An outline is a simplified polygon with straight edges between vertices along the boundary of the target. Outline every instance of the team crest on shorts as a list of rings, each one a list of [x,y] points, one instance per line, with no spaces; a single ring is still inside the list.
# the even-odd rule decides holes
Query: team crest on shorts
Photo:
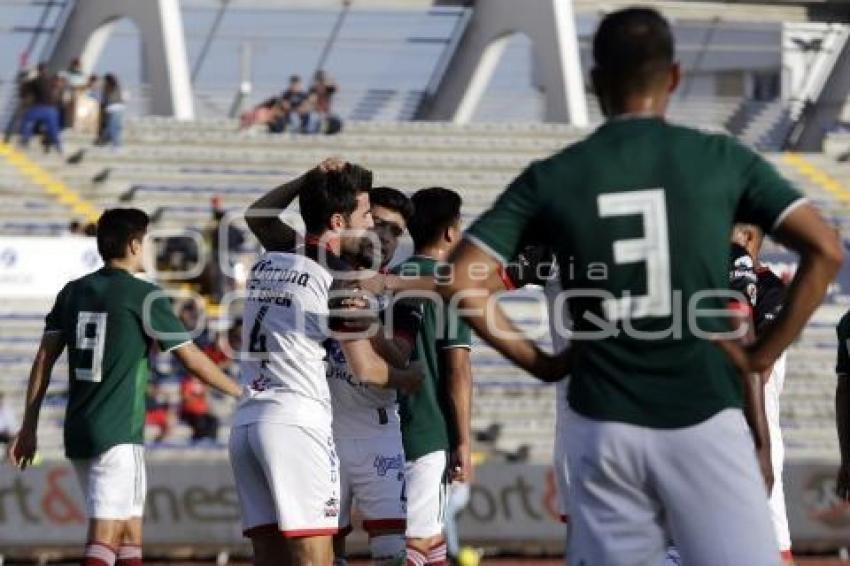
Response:
[[[325,507],[324,514],[326,518],[338,517],[339,513],[339,501],[336,497],[332,497],[325,502]]]
[[[393,457],[386,457],[381,455],[377,455],[373,464],[376,470],[378,476],[382,477],[386,476],[389,471],[394,470],[398,470],[401,474],[403,463],[403,456],[399,454]]]

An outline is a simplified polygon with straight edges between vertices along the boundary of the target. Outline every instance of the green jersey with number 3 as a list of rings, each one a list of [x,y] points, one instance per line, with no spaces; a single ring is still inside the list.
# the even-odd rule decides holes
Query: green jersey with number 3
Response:
[[[144,281],[121,269],[106,267],[67,284],[59,293],[52,309],[46,318],[45,333],[60,332],[68,349],[69,380],[68,399],[64,428],[65,453],[68,458],[92,458],[119,444],[142,444],[145,414],[145,395],[149,374],[149,350],[154,336],[163,350],[173,349],[191,339],[173,312],[170,299],[156,286]]]
[[[723,310],[729,298],[718,296],[717,290],[728,289],[728,261],[730,233],[734,221],[754,223],[770,233],[801,200],[801,195],[762,158],[729,137],[672,125],[660,118],[634,117],[611,120],[588,137],[547,159],[530,165],[468,231],[467,237],[501,260],[514,257],[530,225],[557,251],[561,280],[578,342],[569,393],[570,407],[586,417],[660,428],[691,426],[726,408],[743,406],[740,380],[723,353],[708,338],[712,333],[730,329]]]

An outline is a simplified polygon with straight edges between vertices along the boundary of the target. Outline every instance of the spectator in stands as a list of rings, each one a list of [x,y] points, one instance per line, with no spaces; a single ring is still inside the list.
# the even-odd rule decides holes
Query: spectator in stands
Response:
[[[304,134],[316,134],[320,132],[322,123],[322,118],[317,109],[317,104],[318,96],[314,93],[310,93],[307,97],[303,99],[299,105],[295,107],[295,110],[291,117],[290,122],[294,130]]]
[[[181,381],[181,407],[180,416],[183,421],[192,428],[192,441],[197,441],[208,439],[215,441],[217,437],[219,425],[219,420],[210,410],[206,389],[203,383],[198,378],[191,374],[186,374]]]
[[[67,230],[67,234],[73,236],[84,236],[83,228],[82,224],[77,220],[72,220],[68,225]]]
[[[58,152],[62,152],[60,133],[59,99],[57,98],[55,78],[49,73],[45,63],[39,63],[35,78],[24,83],[21,90],[21,101],[26,107],[21,123],[21,144],[26,147],[37,126],[41,125],[45,128],[48,147],[55,146]]]
[[[316,109],[323,117],[331,114],[331,107],[332,99],[338,90],[338,87],[334,80],[328,76],[324,70],[319,70],[315,72],[313,83],[310,88],[310,93],[316,95]]]
[[[290,78],[288,87],[282,94],[280,98],[289,103],[290,108],[295,108],[296,110],[307,97],[307,93],[305,92],[299,75],[292,75]]]
[[[212,218],[204,232],[204,238],[210,253],[204,272],[205,285],[202,289],[217,302],[228,292],[233,289],[233,280],[231,276],[234,255],[239,253],[245,241],[245,237],[241,230],[230,221],[224,222],[226,214],[218,197],[211,199]],[[221,248],[222,243],[227,247]]]
[[[114,74],[109,73],[104,76],[101,103],[101,121],[100,134],[97,144],[102,145],[110,145],[114,147],[119,147],[121,143],[125,105],[119,81]]]
[[[60,74],[68,81],[68,86],[72,89],[81,89],[85,88],[88,82],[88,78],[82,69],[81,60],[78,58],[74,58],[71,62],[66,70]]]
[[[16,428],[16,418],[9,406],[5,401],[5,396],[3,392],[0,392],[0,444],[8,444],[17,431]]]
[[[151,380],[146,391],[145,403],[146,409],[145,424],[149,427],[156,428],[157,432],[152,442],[158,443],[164,441],[169,435],[175,421],[175,416],[169,403],[167,397],[158,380]]]

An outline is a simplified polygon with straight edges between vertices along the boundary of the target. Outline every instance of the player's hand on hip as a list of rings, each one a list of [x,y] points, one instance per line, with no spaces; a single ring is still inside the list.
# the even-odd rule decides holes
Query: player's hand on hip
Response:
[[[565,378],[572,370],[573,361],[575,354],[575,346],[570,346],[555,355],[550,354],[541,353],[538,368],[535,369],[534,374],[537,378],[546,383],[555,383]]]
[[[762,374],[768,369],[775,360],[766,359],[757,348],[755,344],[751,345],[742,345],[739,340],[721,339],[713,339],[712,342],[723,351],[742,376],[748,376],[752,374]]]
[[[470,483],[473,479],[474,472],[471,455],[471,447],[467,444],[459,444],[452,452],[450,456],[449,468],[450,480],[452,482]]]
[[[31,465],[36,456],[37,448],[37,440],[36,431],[24,426],[10,443],[7,450],[7,454],[9,459],[14,466],[22,470]]]
[[[842,464],[839,468],[836,480],[836,493],[839,498],[844,501],[850,502],[850,462],[842,462]]]

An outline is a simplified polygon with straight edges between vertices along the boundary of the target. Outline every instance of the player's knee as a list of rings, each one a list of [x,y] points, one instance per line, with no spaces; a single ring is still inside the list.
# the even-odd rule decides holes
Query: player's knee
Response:
[[[371,537],[369,544],[371,557],[374,564],[382,566],[397,566],[404,565],[406,560],[405,546],[405,540],[404,535],[400,533],[394,534],[384,534]]]

